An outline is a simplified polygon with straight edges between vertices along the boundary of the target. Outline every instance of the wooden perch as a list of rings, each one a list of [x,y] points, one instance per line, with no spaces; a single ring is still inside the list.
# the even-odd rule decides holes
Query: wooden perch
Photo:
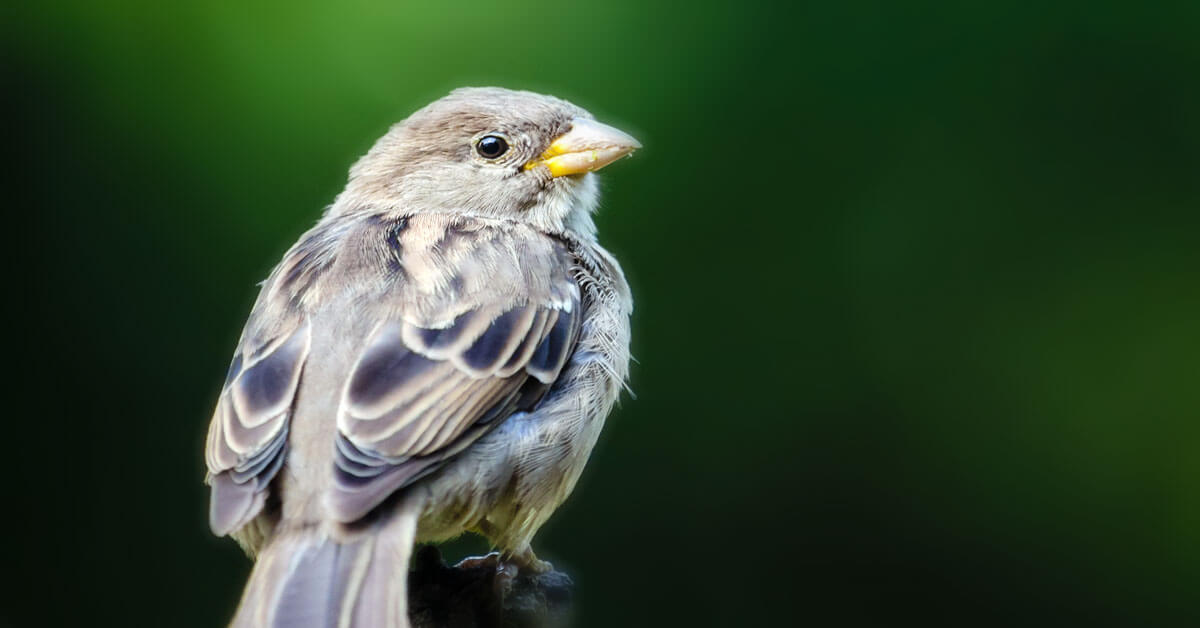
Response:
[[[513,566],[501,564],[494,554],[483,560],[466,561],[455,566],[447,566],[436,546],[428,545],[417,549],[413,568],[409,575],[409,612],[413,628],[561,628],[568,626],[572,581],[566,574],[554,571],[541,574],[523,573]]]

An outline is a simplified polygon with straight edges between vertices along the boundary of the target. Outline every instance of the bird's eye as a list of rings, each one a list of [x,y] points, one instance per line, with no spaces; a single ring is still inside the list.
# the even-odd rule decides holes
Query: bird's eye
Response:
[[[476,145],[476,149],[479,155],[487,159],[494,159],[503,155],[508,149],[508,144],[503,138],[493,135],[489,135],[480,139]]]

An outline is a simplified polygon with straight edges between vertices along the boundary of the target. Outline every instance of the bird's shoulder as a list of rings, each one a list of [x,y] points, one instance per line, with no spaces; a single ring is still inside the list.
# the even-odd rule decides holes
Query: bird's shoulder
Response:
[[[415,323],[436,326],[483,304],[501,308],[533,301],[561,307],[578,298],[572,274],[579,261],[577,251],[566,241],[541,232],[520,222],[449,214],[383,212],[327,217],[296,241],[264,283],[253,315],[272,321],[308,316],[329,303],[352,301],[359,304],[377,304]],[[247,332],[256,326],[252,320]]]

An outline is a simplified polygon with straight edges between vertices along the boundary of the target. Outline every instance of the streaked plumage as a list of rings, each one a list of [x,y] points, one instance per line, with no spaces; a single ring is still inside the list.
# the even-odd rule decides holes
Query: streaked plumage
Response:
[[[555,177],[544,162],[581,142],[582,128],[601,128],[587,113],[563,101],[530,93],[487,88],[459,90],[394,126],[353,169],[346,190],[271,272],[250,315],[209,429],[207,459],[212,487],[211,524],[217,534],[230,534],[258,559],[234,624],[250,626],[402,626],[407,624],[404,576],[413,542],[447,539],[468,530],[482,533],[520,565],[539,568],[529,544],[534,534],[571,491],[627,375],[631,297],[617,262],[597,244],[590,215],[596,204],[596,184],[590,172]],[[492,161],[475,153],[473,144],[487,133],[507,140],[508,154]],[[621,155],[638,146],[605,126],[599,133]],[[553,164],[555,174],[584,162],[573,153]]]

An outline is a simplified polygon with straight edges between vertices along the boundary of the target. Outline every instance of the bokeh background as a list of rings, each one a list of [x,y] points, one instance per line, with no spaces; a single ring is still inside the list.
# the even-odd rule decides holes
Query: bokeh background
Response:
[[[5,247],[11,380],[6,416],[6,577],[0,625],[216,626],[228,619],[250,565],[233,543],[208,534],[201,442],[223,373],[259,281],[342,187],[347,168],[392,122],[457,86],[491,84],[551,92],[640,137],[646,149],[605,171],[601,239],[622,260],[636,293],[633,391],[613,417],[579,489],[538,537],[539,552],[576,577],[581,626],[743,625],[1200,625],[1200,4],[1193,2],[724,2],[452,3],[115,1],[7,5],[3,27],[5,99],[12,107]],[[446,550],[453,555],[486,549],[466,539]]]

